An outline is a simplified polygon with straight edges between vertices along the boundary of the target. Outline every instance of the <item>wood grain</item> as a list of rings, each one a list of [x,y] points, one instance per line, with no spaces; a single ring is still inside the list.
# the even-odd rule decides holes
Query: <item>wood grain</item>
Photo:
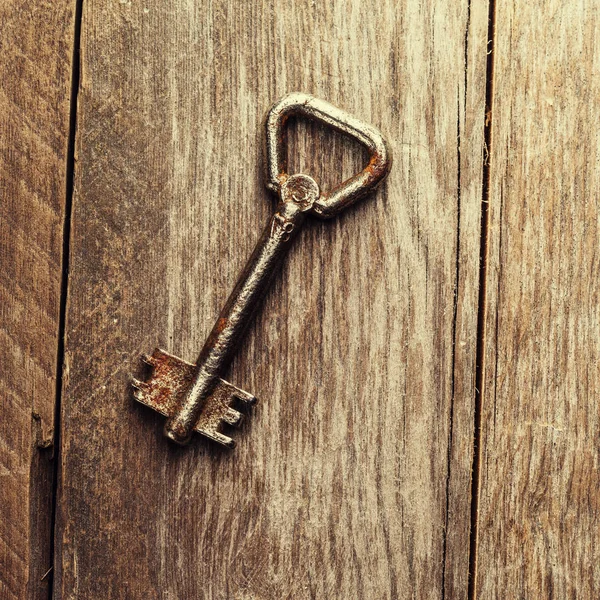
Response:
[[[0,596],[3,600],[47,598],[48,577],[42,580],[50,565],[50,529],[53,467],[52,452],[56,386],[58,330],[62,269],[62,252],[66,189],[66,159],[68,143],[71,71],[73,50],[73,0],[61,0],[26,3],[15,0],[5,0],[0,7],[0,184],[0,395],[2,399],[2,416],[0,423]]]
[[[369,599],[463,597],[467,584],[485,83],[487,3],[384,0],[368,7],[362,2],[183,1],[85,1],[82,28],[82,60],[68,312],[57,545],[56,598]],[[161,436],[162,418],[132,401],[129,379],[142,371],[138,356],[158,346],[193,361],[270,213],[273,200],[264,190],[260,168],[262,116],[272,102],[293,89],[318,95],[379,126],[390,139],[396,162],[385,189],[334,221],[307,225],[231,369],[229,380],[258,396],[260,402],[236,437],[239,446],[230,454],[198,439],[188,448],[175,448]],[[363,153],[342,137],[298,124],[291,150],[296,165],[330,184],[362,167]]]
[[[541,10],[527,1],[516,0],[497,4],[491,176],[486,375],[483,414],[477,581],[477,598],[577,599],[598,597],[600,586],[600,483],[599,466],[600,424],[597,393],[600,383],[600,301],[598,288],[599,238],[600,135],[597,127],[600,102],[598,30],[600,26],[598,3],[586,0],[574,4],[551,0]]]

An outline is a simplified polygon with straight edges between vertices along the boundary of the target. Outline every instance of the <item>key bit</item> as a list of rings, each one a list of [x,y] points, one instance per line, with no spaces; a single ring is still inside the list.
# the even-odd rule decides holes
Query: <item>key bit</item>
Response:
[[[267,175],[266,187],[277,195],[279,200],[276,209],[213,328],[195,365],[157,349],[145,360],[153,369],[148,381],[133,380],[134,398],[167,417],[165,436],[180,444],[188,444],[194,430],[227,447],[233,447],[233,440],[221,432],[222,424],[238,426],[243,416],[231,406],[235,402],[251,406],[255,401],[254,396],[234,386],[221,378],[271,281],[307,214],[322,218],[331,218],[373,190],[387,176],[392,164],[391,153],[380,131],[326,102],[303,93],[291,93],[273,105],[266,117]],[[371,158],[364,169],[329,192],[323,193],[314,179],[306,174],[287,175],[285,122],[294,114],[318,121],[356,139],[368,149]]]
[[[145,382],[133,380],[134,396],[138,401],[152,408],[164,416],[168,417],[174,414],[182,398],[194,377],[195,365],[156,348],[152,355],[144,357],[144,361],[153,369],[151,378]],[[212,392],[207,398],[193,430],[231,449],[234,445],[233,440],[219,431],[222,422],[232,426],[239,426],[244,416],[230,405],[234,400],[249,405],[256,403],[256,398],[219,377]]]

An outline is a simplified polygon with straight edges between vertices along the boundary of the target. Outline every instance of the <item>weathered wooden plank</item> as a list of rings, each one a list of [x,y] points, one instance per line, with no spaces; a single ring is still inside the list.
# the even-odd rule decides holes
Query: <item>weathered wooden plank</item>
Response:
[[[0,421],[0,504],[2,511],[0,522],[0,596],[3,600],[16,599],[47,598],[48,577],[42,580],[50,565],[50,529],[53,467],[51,460],[54,424],[63,232],[66,190],[66,159],[68,142],[71,70],[73,50],[74,0],[63,0],[28,3],[6,0],[0,6],[0,183],[0,395],[2,399],[2,417]]]
[[[84,3],[76,178],[66,353],[67,375],[62,414],[62,454],[57,523],[57,598],[439,598],[464,596],[467,576],[485,78],[487,7],[483,4],[383,0],[368,8],[361,2],[195,2],[149,0],[145,3],[92,1]],[[228,378],[259,397],[259,405],[239,433],[236,451],[227,454],[199,439],[185,449],[173,447],[161,436],[162,419],[131,400],[130,375],[140,372],[139,354],[159,346],[192,361],[270,213],[273,199],[266,195],[258,167],[263,144],[260,120],[270,103],[293,89],[318,95],[381,127],[391,141],[396,162],[387,185],[379,194],[331,223],[312,223],[302,234]],[[316,127],[298,127],[291,153],[297,165],[330,184],[362,166],[363,155],[348,141]]]
[[[481,491],[479,518],[477,586],[478,598],[596,598],[600,587],[600,528],[598,450],[600,441],[597,393],[600,383],[599,300],[598,291],[599,231],[600,139],[597,125],[600,102],[598,30],[600,22],[597,3],[585,0],[575,3],[548,1],[542,11],[531,3],[516,0],[497,4],[495,48],[492,161],[486,368],[482,434]]]

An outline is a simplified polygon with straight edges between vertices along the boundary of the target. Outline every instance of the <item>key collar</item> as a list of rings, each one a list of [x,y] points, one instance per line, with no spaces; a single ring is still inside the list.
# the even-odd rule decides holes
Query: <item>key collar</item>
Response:
[[[374,127],[357,119],[348,113],[325,101],[303,93],[296,92],[287,95],[274,104],[266,115],[266,137],[267,155],[266,160],[267,176],[266,185],[268,189],[279,194],[283,200],[285,194],[290,194],[289,189],[293,187],[292,199],[295,195],[299,198],[307,192],[306,203],[316,194],[316,198],[304,210],[322,218],[330,218],[374,190],[380,184],[390,171],[392,163],[391,150],[380,132]],[[310,176],[302,174],[288,176],[286,154],[287,139],[285,125],[290,116],[299,115],[312,120],[320,122],[354,138],[366,147],[370,155],[370,161],[364,169],[328,192],[320,193],[318,184]]]
[[[320,190],[318,185],[313,178],[305,174],[295,174],[286,178],[281,185],[279,191],[280,197],[283,202],[293,202],[303,212],[313,209],[314,203],[320,198]]]

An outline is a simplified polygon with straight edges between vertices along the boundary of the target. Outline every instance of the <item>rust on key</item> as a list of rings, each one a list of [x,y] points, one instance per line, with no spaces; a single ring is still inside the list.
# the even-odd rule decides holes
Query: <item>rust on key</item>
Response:
[[[225,381],[221,377],[291,244],[308,214],[321,218],[331,218],[375,189],[388,174],[392,160],[388,145],[378,130],[324,101],[303,93],[291,93],[272,106],[266,117],[267,176],[266,187],[278,196],[277,207],[219,316],[194,365],[158,349],[146,359],[153,372],[147,381],[133,381],[135,399],[167,417],[165,436],[179,444],[188,444],[194,430],[227,447],[233,447],[233,440],[221,432],[222,424],[239,425],[243,416],[232,407],[232,403],[252,404],[256,400],[253,396]],[[314,179],[306,174],[288,174],[286,160],[286,120],[295,115],[318,121],[354,138],[369,150],[370,161],[364,169],[328,192],[322,192]]]

